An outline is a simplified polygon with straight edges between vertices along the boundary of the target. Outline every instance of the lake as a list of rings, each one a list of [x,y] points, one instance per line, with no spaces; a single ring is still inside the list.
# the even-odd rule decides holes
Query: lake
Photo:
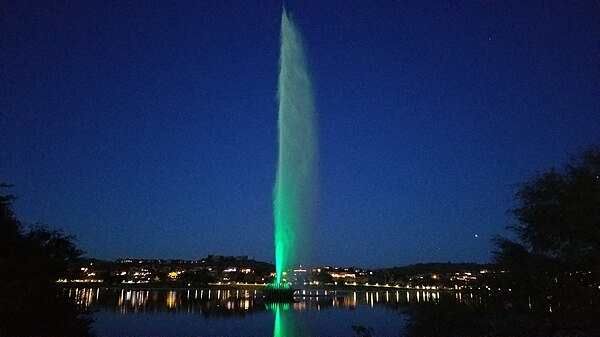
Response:
[[[356,327],[372,328],[372,336],[402,336],[408,317],[407,308],[411,303],[446,301],[462,301],[464,297],[474,296],[465,293],[424,290],[414,290],[378,288],[371,290],[325,290],[321,289],[299,290],[294,303],[267,303],[262,297],[259,289],[248,288],[221,288],[211,287],[203,289],[122,289],[100,288],[75,288],[65,289],[65,295],[75,299],[79,305],[92,311],[95,321],[93,329],[97,336],[297,336],[356,336]]]

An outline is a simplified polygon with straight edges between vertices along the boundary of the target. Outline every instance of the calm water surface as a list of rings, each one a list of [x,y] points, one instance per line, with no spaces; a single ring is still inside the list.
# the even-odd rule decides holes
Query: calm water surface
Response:
[[[356,336],[353,326],[371,327],[374,336],[403,336],[403,328],[407,319],[406,307],[412,303],[446,300],[461,301],[466,294],[447,292],[407,290],[345,291],[299,290],[294,303],[268,303],[263,300],[259,290],[229,289],[212,288],[208,289],[147,290],[94,288],[65,289],[68,296],[76,298],[78,303],[94,312],[94,332],[99,336],[283,336]]]

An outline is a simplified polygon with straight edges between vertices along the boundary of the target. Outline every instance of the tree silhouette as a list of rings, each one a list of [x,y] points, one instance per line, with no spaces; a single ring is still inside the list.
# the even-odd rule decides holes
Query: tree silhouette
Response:
[[[73,242],[73,236],[67,236],[58,231],[37,225],[28,231],[24,231],[22,223],[14,216],[11,204],[15,197],[11,195],[0,195],[0,335],[5,336],[90,336],[91,317],[84,311],[78,309],[73,300],[60,296],[59,288],[56,284],[57,279],[67,277],[69,264],[77,259],[82,253]],[[0,183],[0,188],[6,188],[11,186]]]
[[[516,205],[511,211],[517,222],[509,227],[516,235],[515,241],[505,237],[496,237],[494,259],[500,271],[486,281],[493,291],[479,293],[481,303],[438,302],[419,304],[411,307],[407,328],[409,335],[424,336],[600,336],[600,212],[600,147],[591,147],[573,159],[560,170],[551,169],[518,186],[516,194]]]
[[[494,259],[502,269],[508,271],[501,280],[504,289],[510,289],[514,303],[519,298],[535,311],[552,312],[551,320],[562,326],[578,329],[599,325],[593,317],[600,317],[600,296],[599,292],[600,280],[600,147],[591,147],[573,159],[560,170],[553,169],[539,174],[531,180],[519,185],[516,195],[517,205],[512,211],[517,223],[508,227],[515,232],[518,240],[499,237],[495,239]]]

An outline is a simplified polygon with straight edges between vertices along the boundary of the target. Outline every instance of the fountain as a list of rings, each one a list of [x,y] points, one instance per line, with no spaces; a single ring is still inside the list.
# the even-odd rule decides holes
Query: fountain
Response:
[[[311,83],[307,72],[301,36],[284,8],[281,23],[281,44],[279,65],[280,69],[278,81],[278,134],[279,148],[276,179],[274,190],[275,253],[276,269],[276,278],[273,284],[265,287],[265,296],[274,300],[291,299],[294,291],[285,278],[286,271],[297,265],[301,257],[299,247],[308,247],[307,237],[309,228],[313,220],[316,183],[317,141],[315,117]]]

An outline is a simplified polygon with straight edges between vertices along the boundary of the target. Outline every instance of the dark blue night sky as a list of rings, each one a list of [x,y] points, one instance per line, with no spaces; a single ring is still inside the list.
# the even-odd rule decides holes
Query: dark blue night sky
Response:
[[[14,185],[16,215],[27,223],[40,222],[74,235],[89,257],[201,258],[209,254],[244,255],[273,262],[272,194],[277,156],[277,81],[281,3],[276,1],[107,2],[4,1],[0,3],[0,63],[0,180]],[[516,185],[553,166],[560,166],[581,149],[600,142],[600,5],[592,1],[458,1],[287,1],[286,6],[304,36],[315,91],[320,143],[318,220],[313,229],[312,263],[377,267],[436,261],[490,262],[493,235],[505,234]]]

